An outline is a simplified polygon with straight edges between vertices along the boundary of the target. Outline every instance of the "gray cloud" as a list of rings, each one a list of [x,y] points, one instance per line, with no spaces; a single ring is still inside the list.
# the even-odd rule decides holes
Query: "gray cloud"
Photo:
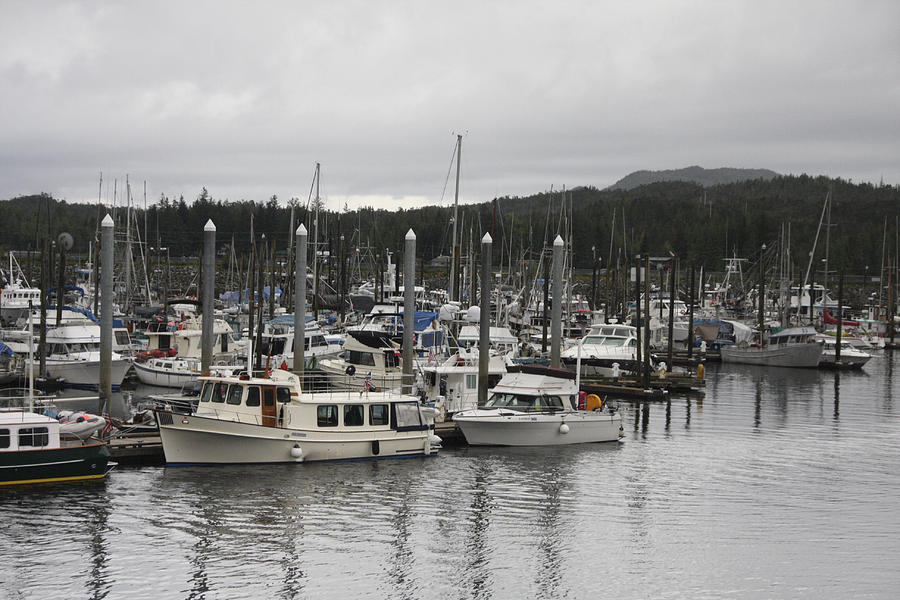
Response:
[[[632,170],[675,168],[688,165],[759,167],[872,181],[900,182],[900,59],[900,4],[890,1],[861,3],[785,2],[538,2],[454,3],[441,6],[421,2],[231,3],[6,3],[0,25],[0,197],[43,191],[72,200],[91,200],[97,197],[97,176],[148,182],[151,199],[161,194],[191,198],[205,185],[216,198],[306,197],[316,160],[323,163],[322,183],[330,206],[372,204],[389,208],[439,202],[455,139],[453,132],[464,132],[462,199],[481,202],[495,195],[526,194],[561,185],[608,185]]]

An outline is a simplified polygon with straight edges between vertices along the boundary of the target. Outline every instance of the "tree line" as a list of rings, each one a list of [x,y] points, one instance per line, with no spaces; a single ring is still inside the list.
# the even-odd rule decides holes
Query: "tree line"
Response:
[[[803,175],[745,181],[708,187],[685,182],[659,182],[628,190],[602,190],[589,186],[563,191],[548,191],[522,197],[500,197],[488,202],[459,206],[459,228],[463,255],[470,246],[476,251],[485,232],[493,233],[495,262],[535,256],[558,235],[571,239],[575,268],[615,265],[639,254],[678,255],[682,263],[722,271],[725,256],[754,258],[764,243],[770,247],[790,231],[791,261],[801,273],[806,266],[828,193],[832,200],[828,234],[830,266],[857,273],[877,273],[884,255],[891,258],[896,252],[899,188]],[[211,218],[216,224],[219,253],[228,252],[233,242],[236,255],[247,254],[251,240],[251,224],[258,241],[264,233],[279,251],[286,249],[291,235],[290,208],[274,196],[263,201],[214,199],[204,187],[193,201],[163,195],[146,210],[133,209],[133,240],[140,238],[148,248],[165,248],[171,257],[199,256],[204,223]],[[404,236],[411,227],[416,233],[419,257],[427,261],[450,252],[453,206],[429,206],[391,211],[367,207],[356,210],[319,210],[319,237],[324,248],[336,253],[343,234],[347,252],[402,250]],[[65,202],[43,193],[0,201],[5,226],[0,231],[0,249],[21,252],[40,248],[41,239],[69,231],[76,241],[72,252],[85,255],[98,230],[99,221],[107,212],[114,216],[119,237],[125,229],[125,208]],[[295,223],[305,223],[313,240],[313,213],[310,206],[294,201]],[[824,256],[825,230],[823,226],[816,256]]]

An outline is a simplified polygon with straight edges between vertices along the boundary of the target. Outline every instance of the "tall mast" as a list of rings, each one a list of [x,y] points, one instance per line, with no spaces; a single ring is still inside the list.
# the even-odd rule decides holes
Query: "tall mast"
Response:
[[[454,203],[453,220],[452,240],[450,260],[451,265],[449,287],[449,300],[456,300],[455,278],[457,267],[457,236],[458,202],[461,155],[462,134],[457,134],[456,165],[456,179]]]
[[[317,299],[318,289],[318,239],[319,229],[318,224],[320,195],[320,163],[317,162],[315,174],[316,188],[314,219],[313,261],[313,290],[312,288],[314,317],[318,320],[318,303]]]

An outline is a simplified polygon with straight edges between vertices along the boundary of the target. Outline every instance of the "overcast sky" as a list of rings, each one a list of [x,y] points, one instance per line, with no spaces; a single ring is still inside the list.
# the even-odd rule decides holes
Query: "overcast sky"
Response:
[[[501,195],[525,195],[563,186],[607,186],[634,170],[679,168],[684,166],[769,168],[782,173],[826,174],[861,181],[900,183],[900,2],[785,2],[632,2],[587,0],[583,2],[340,2],[35,2],[0,0],[0,199],[43,191],[71,201],[97,200],[100,171],[106,184],[130,174],[134,186],[146,181],[151,202],[162,194],[193,199],[204,185],[213,197],[227,199],[307,198],[316,162],[322,162],[321,190],[329,209],[367,205],[388,208],[453,202],[453,175],[442,197],[457,133],[463,133],[461,202],[482,202]]]

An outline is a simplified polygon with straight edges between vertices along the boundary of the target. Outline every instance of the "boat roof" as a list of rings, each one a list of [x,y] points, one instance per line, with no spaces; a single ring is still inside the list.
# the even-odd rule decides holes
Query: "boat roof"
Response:
[[[518,338],[512,334],[508,327],[501,327],[491,326],[489,329],[489,338],[492,343],[518,343]],[[480,341],[480,326],[476,325],[465,325],[460,330],[458,337],[458,341],[475,342]]]
[[[577,393],[578,389],[573,379],[556,377],[548,374],[539,374],[532,372],[508,372],[491,391],[495,393],[508,393],[532,395],[546,394],[550,395],[563,394],[568,395]]]
[[[0,413],[0,426],[18,424],[33,424],[37,425],[52,424],[59,424],[57,420],[49,416],[24,410],[2,410]]]

